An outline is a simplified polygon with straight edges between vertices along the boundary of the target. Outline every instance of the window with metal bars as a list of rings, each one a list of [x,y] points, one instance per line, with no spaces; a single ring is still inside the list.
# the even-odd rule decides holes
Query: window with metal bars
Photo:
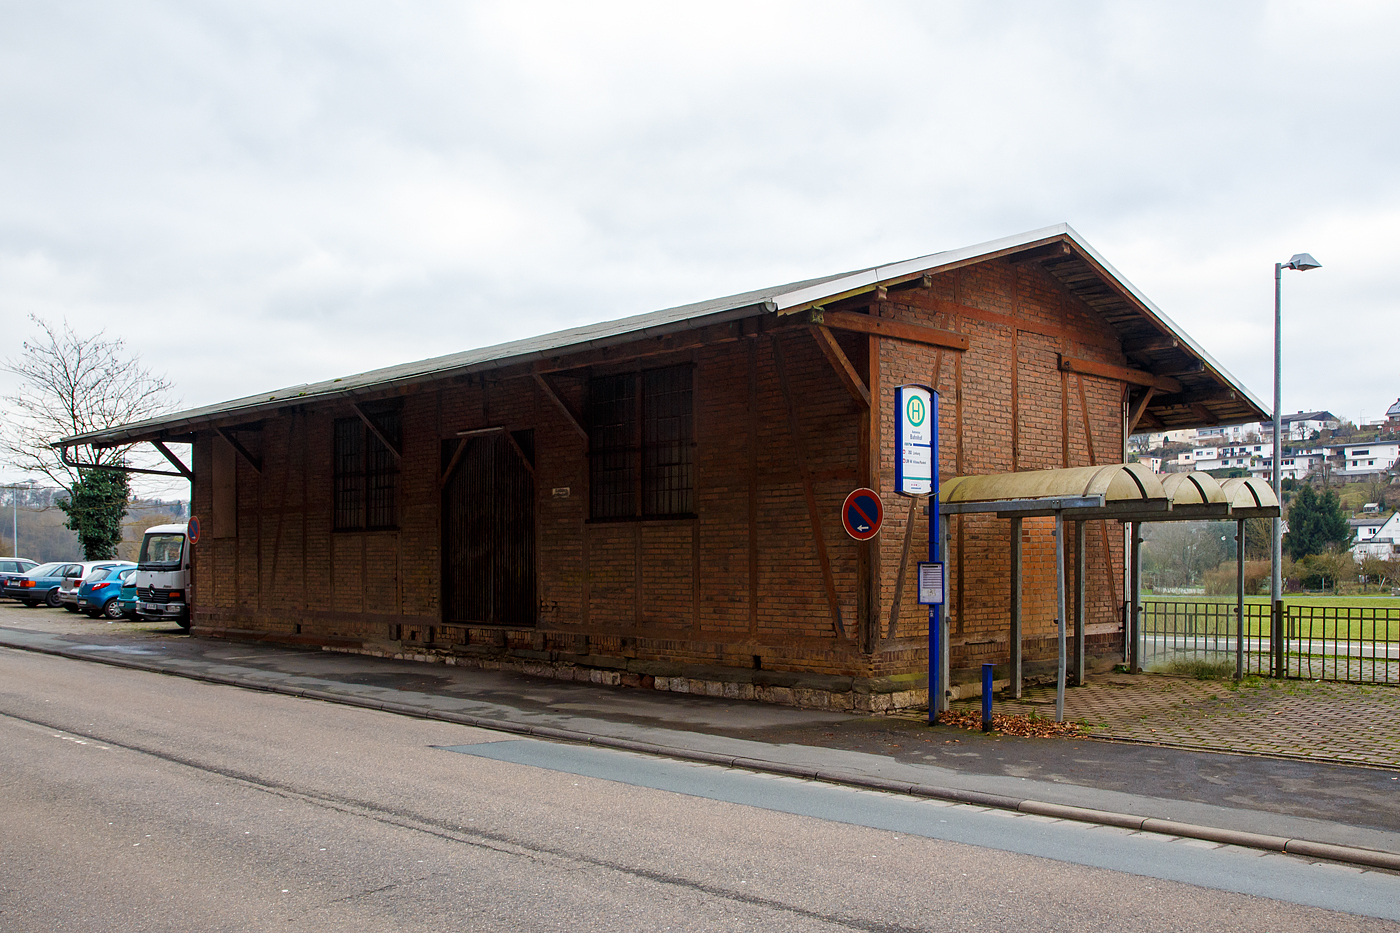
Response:
[[[334,426],[333,479],[334,530],[376,530],[397,528],[398,459],[359,417],[335,420]],[[396,447],[401,446],[401,414],[398,407],[366,410],[380,434]]]
[[[595,377],[589,383],[588,415],[590,439],[590,512],[593,519],[647,518],[693,514],[694,460],[692,366],[680,366]]]

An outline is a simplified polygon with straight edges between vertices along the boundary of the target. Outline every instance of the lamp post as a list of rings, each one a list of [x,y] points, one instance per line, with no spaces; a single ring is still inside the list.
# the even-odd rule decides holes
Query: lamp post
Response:
[[[1321,266],[1309,253],[1300,253],[1292,256],[1288,263],[1275,263],[1274,382],[1273,409],[1273,488],[1277,501],[1281,504],[1280,466],[1283,450],[1280,437],[1281,417],[1281,271],[1286,268],[1304,272]],[[1282,517],[1276,517],[1272,519],[1271,562],[1271,644],[1275,677],[1284,677],[1284,664],[1281,558]]]

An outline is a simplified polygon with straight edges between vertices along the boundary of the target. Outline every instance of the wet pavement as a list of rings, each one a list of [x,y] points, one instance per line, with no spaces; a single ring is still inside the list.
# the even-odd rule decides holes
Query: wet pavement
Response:
[[[0,603],[0,646],[37,650],[300,695],[387,707],[428,717],[460,717],[637,742],[670,749],[862,774],[877,780],[914,782],[1213,826],[1400,852],[1400,690],[1290,681],[1249,683],[1239,686],[1156,675],[1108,675],[1066,693],[1067,719],[1083,720],[1090,734],[1080,738],[1022,738],[927,726],[920,715],[862,716],[666,692],[547,679],[509,672],[196,637],[157,624],[101,623],[55,610]],[[998,713],[1030,712],[1053,717],[1054,688],[1029,688],[1020,703],[998,703]]]

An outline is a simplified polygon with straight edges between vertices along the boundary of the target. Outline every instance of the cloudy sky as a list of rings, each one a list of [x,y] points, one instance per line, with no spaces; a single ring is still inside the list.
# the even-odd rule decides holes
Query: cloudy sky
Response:
[[[1375,419],[1400,395],[1394,249],[1400,248],[1400,6],[1378,3],[733,3],[680,4],[258,2],[0,3],[0,357],[18,353],[32,314],[121,338],[174,383],[182,408],[768,285],[952,248],[1066,221],[1260,397],[1271,395],[1273,263],[1309,250],[1325,268],[1284,275],[1284,406]]]

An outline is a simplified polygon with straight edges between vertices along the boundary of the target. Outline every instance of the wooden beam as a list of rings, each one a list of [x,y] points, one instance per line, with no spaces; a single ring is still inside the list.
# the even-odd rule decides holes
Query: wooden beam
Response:
[[[1132,354],[1154,352],[1178,348],[1180,344],[1178,339],[1164,335],[1159,335],[1154,337],[1138,340],[1126,340],[1121,344],[1124,354]]]
[[[969,346],[969,338],[964,335],[942,329],[846,311],[822,311],[812,310],[809,319],[811,323],[834,329],[858,332],[925,345],[965,351]]]
[[[374,423],[358,403],[350,402],[351,406],[371,432],[394,457],[396,461],[403,459],[401,451],[393,445]]]
[[[916,517],[916,508],[922,500],[917,498],[910,498],[905,530],[901,551],[901,555],[886,633],[886,638],[896,638],[897,634],[906,580],[906,571],[911,559],[914,526]],[[944,559],[946,563],[946,553]]]
[[[1139,417],[1139,423],[1144,423],[1149,427],[1159,430],[1164,430],[1166,426],[1151,411],[1145,410]]]
[[[1074,358],[1059,354],[1059,368],[1065,371],[1111,379],[1132,384],[1152,387],[1163,392],[1174,393],[1182,391],[1182,385],[1177,380],[1140,370],[1088,360]]]
[[[1149,386],[1145,390],[1141,398],[1132,406],[1128,421],[1129,434],[1134,433],[1137,425],[1142,418],[1146,410],[1156,391],[1154,387]]]
[[[1196,403],[1189,406],[1199,419],[1208,425],[1218,425],[1220,420],[1200,403]]]
[[[438,487],[440,491],[444,488],[451,477],[461,458],[466,449],[468,438],[464,437],[460,437],[456,448],[447,466],[438,480]]]
[[[261,476],[262,468],[261,460],[253,456],[236,438],[231,432],[226,431],[222,428],[215,427],[214,431],[228,443],[248,464],[257,473]]]
[[[193,481],[194,477],[192,470],[184,465],[168,448],[161,440],[154,440],[150,443],[186,478]]]
[[[1159,374],[1160,375],[1170,377],[1185,375],[1197,374],[1205,371],[1205,363],[1201,360],[1194,360],[1183,365],[1174,367]]]
[[[1200,390],[1188,390],[1175,394],[1159,394],[1154,401],[1154,407],[1160,408],[1181,407],[1187,407],[1194,404],[1203,404],[1215,402],[1228,402],[1237,400],[1238,396],[1233,390],[1216,388],[1208,388]]]
[[[1058,241],[1015,253],[1007,257],[1008,262],[1014,264],[1045,261],[1051,259],[1065,259],[1073,256],[1073,250],[1069,243],[1064,241]]]
[[[847,639],[847,634],[843,623],[831,565],[822,530],[821,515],[818,509],[806,446],[797,418],[797,412],[782,355],[779,336],[771,337],[771,345],[775,368],[784,399],[790,433],[798,456],[799,466],[803,479],[804,492],[816,550],[822,573],[824,586],[833,627],[838,638]]]
[[[812,325],[810,329],[819,347],[846,388],[857,402],[861,403],[868,409],[871,403],[870,391],[832,334],[828,327],[820,325]]]
[[[587,444],[589,436],[580,416],[556,391],[545,375],[540,372],[533,372],[533,377],[536,383],[547,397],[563,414],[571,427]]]

